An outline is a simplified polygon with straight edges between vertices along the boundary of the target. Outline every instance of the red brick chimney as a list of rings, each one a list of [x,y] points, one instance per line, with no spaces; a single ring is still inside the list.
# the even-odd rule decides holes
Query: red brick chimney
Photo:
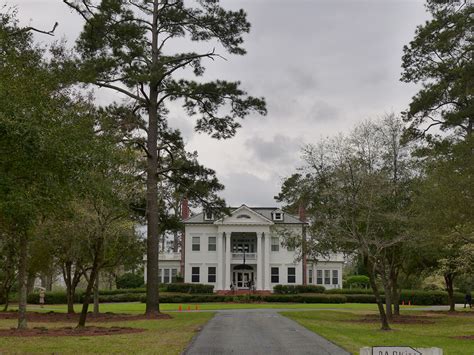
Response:
[[[306,217],[306,210],[304,205],[300,203],[298,212],[299,214],[299,218],[301,222],[307,222]]]
[[[185,197],[182,201],[181,206],[181,214],[182,220],[185,220],[189,218],[190,214],[188,199],[186,198]]]

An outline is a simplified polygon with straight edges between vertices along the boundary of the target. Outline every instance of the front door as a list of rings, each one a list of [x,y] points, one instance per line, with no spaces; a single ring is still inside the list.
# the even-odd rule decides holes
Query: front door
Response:
[[[236,271],[233,273],[233,277],[234,283],[238,289],[246,289],[249,287],[249,283],[253,278],[253,272],[249,271]]]

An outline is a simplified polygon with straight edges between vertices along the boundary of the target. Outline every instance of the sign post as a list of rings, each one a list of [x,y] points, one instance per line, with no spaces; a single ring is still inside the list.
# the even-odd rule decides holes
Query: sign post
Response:
[[[360,355],[443,355],[442,349],[438,348],[414,348],[407,346],[375,346],[373,347],[365,347],[360,349]]]

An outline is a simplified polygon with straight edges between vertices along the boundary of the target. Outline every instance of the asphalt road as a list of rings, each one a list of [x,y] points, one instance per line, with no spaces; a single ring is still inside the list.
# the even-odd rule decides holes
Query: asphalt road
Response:
[[[274,354],[290,355],[304,354],[345,355],[349,353],[320,336],[299,325],[295,322],[277,313],[278,310],[262,310],[230,311],[220,311],[208,322],[183,354],[190,355],[237,354],[263,354],[267,355]]]

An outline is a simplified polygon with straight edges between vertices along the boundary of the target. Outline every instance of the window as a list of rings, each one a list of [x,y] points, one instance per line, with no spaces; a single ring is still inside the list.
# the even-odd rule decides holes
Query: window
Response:
[[[192,267],[192,274],[191,281],[199,283],[200,281],[200,267]]]
[[[278,221],[282,221],[283,219],[283,213],[281,212],[274,212],[272,213],[273,217],[273,220]]]
[[[337,285],[338,283],[338,270],[332,270],[332,283],[333,285]]]
[[[323,283],[323,274],[322,270],[316,270],[317,274],[316,282],[318,285],[322,285]]]
[[[295,249],[294,245],[288,245],[287,248],[288,251],[295,251]]]
[[[308,271],[308,282],[309,284],[313,284],[313,271],[314,270],[310,269]]]
[[[159,280],[162,284],[163,283],[162,276],[163,273],[161,267],[159,270],[158,278],[159,276]]]
[[[216,237],[208,237],[208,251],[216,251]]]
[[[277,237],[272,237],[271,240],[271,251],[277,252],[278,250],[279,252],[279,238]]]
[[[212,211],[204,211],[204,220],[212,220],[214,219],[214,215]]]
[[[174,283],[176,282],[177,273],[177,269],[171,269],[171,282]]]
[[[295,283],[296,281],[296,268],[292,267],[289,267],[288,270],[288,283]]]
[[[170,283],[170,269],[164,269],[164,278],[163,283]]]
[[[241,214],[236,217],[238,219],[251,219],[251,217],[249,215],[245,214]]]
[[[277,267],[272,267],[271,270],[271,282],[274,283],[279,283],[279,268]]]
[[[216,267],[208,267],[208,282],[211,283],[215,283],[216,281]]]
[[[200,251],[200,237],[192,237],[192,251]]]
[[[325,285],[329,285],[331,280],[330,279],[330,270],[324,270],[324,283]]]

